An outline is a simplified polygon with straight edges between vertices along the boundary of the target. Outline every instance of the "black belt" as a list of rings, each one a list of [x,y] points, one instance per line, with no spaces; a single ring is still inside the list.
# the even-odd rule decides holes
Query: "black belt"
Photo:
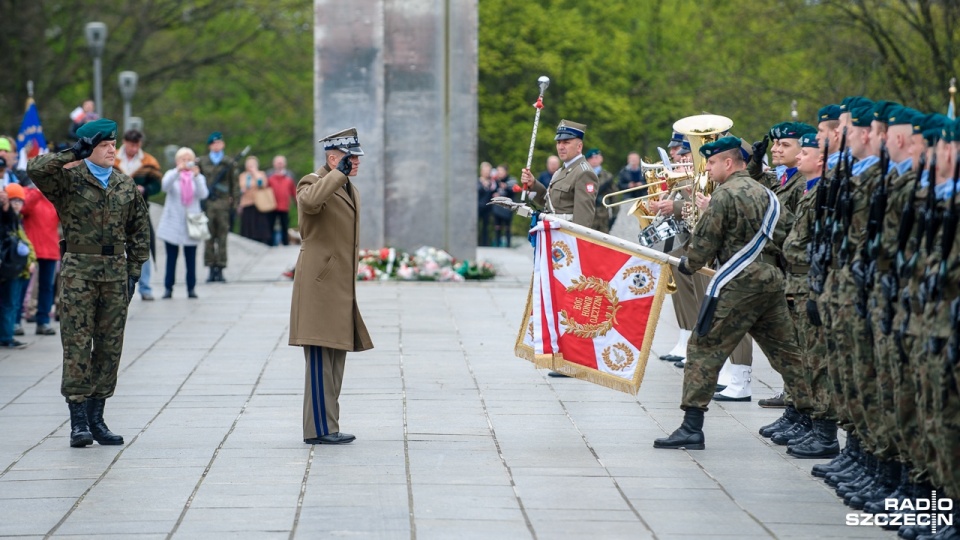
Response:
[[[68,242],[66,246],[66,252],[71,253],[110,256],[121,255],[125,253],[125,245],[103,245],[105,246],[90,244],[72,244]]]
[[[800,275],[805,275],[809,273],[810,269],[810,265],[804,265],[799,264],[795,265],[789,265],[788,270],[789,273]]]

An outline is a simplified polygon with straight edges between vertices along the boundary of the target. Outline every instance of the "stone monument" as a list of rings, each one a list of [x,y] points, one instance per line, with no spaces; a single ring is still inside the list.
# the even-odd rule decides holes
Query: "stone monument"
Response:
[[[354,0],[350,2],[315,0],[314,122],[316,138],[355,125],[365,152],[355,184],[362,194],[360,248],[397,247],[410,251],[425,245],[444,248],[457,258],[476,258],[477,103],[477,0]],[[315,162],[323,164],[323,150],[317,145]]]

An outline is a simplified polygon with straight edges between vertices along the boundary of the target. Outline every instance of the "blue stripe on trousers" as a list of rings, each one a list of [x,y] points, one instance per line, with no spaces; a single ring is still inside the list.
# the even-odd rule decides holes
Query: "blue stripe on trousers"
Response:
[[[322,358],[322,349],[318,346],[311,346],[311,359],[314,376],[312,387],[313,387],[313,401],[315,429],[319,435],[325,435],[329,434],[329,430],[326,417],[326,412],[324,388]]]

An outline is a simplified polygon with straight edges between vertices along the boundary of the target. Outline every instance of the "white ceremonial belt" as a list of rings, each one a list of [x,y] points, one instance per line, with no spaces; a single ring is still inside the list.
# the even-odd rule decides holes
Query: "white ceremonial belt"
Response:
[[[556,217],[564,220],[571,221],[572,221],[573,217],[573,214],[552,214]]]

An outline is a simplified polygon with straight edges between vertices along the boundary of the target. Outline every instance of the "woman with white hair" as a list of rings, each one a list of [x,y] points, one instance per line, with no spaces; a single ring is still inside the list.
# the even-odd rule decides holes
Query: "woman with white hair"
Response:
[[[201,240],[189,237],[188,228],[188,216],[201,213],[200,201],[207,198],[209,193],[205,178],[200,172],[195,162],[196,156],[190,148],[182,147],[175,153],[176,167],[166,172],[161,183],[161,188],[166,195],[163,211],[156,233],[157,238],[164,241],[166,252],[166,269],[164,281],[165,288],[164,299],[172,298],[172,292],[175,281],[176,265],[180,247],[183,247],[186,270],[186,283],[189,298],[198,298],[195,292],[196,278],[196,252]]]

